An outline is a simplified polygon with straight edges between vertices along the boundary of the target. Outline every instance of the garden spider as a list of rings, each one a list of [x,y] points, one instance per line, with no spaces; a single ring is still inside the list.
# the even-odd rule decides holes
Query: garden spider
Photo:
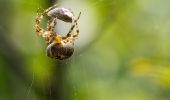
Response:
[[[48,14],[49,11],[51,11],[51,9],[48,9],[43,12],[44,13],[37,12],[36,22],[35,26],[37,34],[42,37],[45,38],[46,41],[48,45],[46,49],[46,52],[48,57],[57,59],[61,60],[66,59],[72,56],[72,55],[74,51],[74,41],[78,38],[79,34],[78,24],[77,21],[79,20],[81,13],[81,11],[79,14],[77,18],[77,19],[72,18],[73,22],[72,20],[72,25],[69,31],[66,36],[62,36],[58,35],[54,30],[54,26],[55,27],[57,23],[57,19],[59,19],[56,15],[56,17],[50,17],[50,20],[48,20],[47,25],[47,27],[45,31],[44,29],[40,27],[40,23],[42,20],[45,14]],[[62,17],[60,17],[60,19],[61,21]],[[64,20],[64,17],[63,18]]]

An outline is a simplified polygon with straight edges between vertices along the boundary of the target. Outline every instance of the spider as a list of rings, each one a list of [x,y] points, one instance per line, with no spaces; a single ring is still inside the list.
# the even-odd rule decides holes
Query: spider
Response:
[[[35,26],[37,35],[43,37],[48,45],[46,49],[46,53],[48,57],[57,59],[62,60],[66,59],[72,56],[72,55],[74,51],[74,42],[77,38],[78,39],[79,34],[79,30],[77,21],[79,20],[81,13],[81,11],[79,14],[77,18],[75,19],[74,20],[73,16],[68,16],[68,18],[72,19],[72,25],[70,29],[66,35],[67,36],[61,36],[57,34],[54,30],[54,26],[55,27],[57,23],[57,19],[64,20],[62,19],[66,19],[63,17],[68,15],[62,12],[63,16],[62,18],[61,15],[58,19],[58,16],[51,17],[50,20],[47,21],[47,26],[46,30],[40,27],[40,23],[43,19],[44,15],[46,14],[48,15],[50,11],[52,14],[53,9],[57,9],[52,7],[51,7],[49,8],[43,12],[42,13],[38,12],[37,11],[36,21],[35,19],[36,23]],[[69,21],[65,20],[63,21],[68,22],[70,22],[70,19]],[[52,10],[50,9],[53,8]],[[53,13],[54,14],[55,10]]]
[[[51,17],[57,18],[56,17],[61,20],[66,22],[70,22],[70,24],[73,20],[74,16],[73,12],[69,9],[68,9],[61,7],[57,7],[57,5],[53,5],[55,6],[50,7],[44,11],[44,13]]]

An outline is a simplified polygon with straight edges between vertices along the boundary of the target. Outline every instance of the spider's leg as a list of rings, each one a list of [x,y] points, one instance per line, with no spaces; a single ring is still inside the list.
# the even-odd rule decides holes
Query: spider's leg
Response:
[[[36,22],[35,26],[37,35],[38,35],[44,38],[47,38],[52,34],[50,33],[49,32],[44,30],[44,29],[40,27],[40,23],[44,16],[42,13],[37,13]]]
[[[52,21],[48,20],[47,25],[47,31],[49,31],[53,32],[55,27],[57,23],[57,18],[53,18]]]
[[[80,11],[78,18],[75,20],[74,20],[73,24],[70,29],[66,36],[66,38],[73,37],[77,37],[79,35],[79,31],[77,21],[79,20],[81,13]],[[73,34],[73,31],[75,27],[77,28],[76,33],[77,34]]]
[[[46,30],[49,31],[51,30],[50,24],[51,22],[49,19],[47,22],[47,26]]]
[[[42,34],[46,31],[38,25],[40,24],[40,23],[43,18],[43,15],[38,14],[36,18],[36,22],[35,26],[37,34],[40,36],[42,36]]]
[[[39,15],[43,15],[43,13],[41,13],[45,10],[42,8],[38,8],[37,11],[38,16]]]
[[[51,26],[50,30],[53,31],[54,31],[54,29],[57,23],[57,18],[53,18],[52,22],[50,24],[50,28]]]
[[[75,30],[76,32],[72,34],[72,36],[73,40],[74,40],[78,39],[79,33],[79,29],[77,21],[76,20],[75,27],[76,29]]]
[[[47,13],[51,10],[57,7],[59,5],[57,4],[53,5],[53,6],[46,9],[43,13]]]

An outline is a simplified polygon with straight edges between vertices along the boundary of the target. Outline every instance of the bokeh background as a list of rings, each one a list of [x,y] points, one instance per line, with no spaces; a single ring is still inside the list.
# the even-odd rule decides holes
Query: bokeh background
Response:
[[[0,100],[170,100],[170,18],[170,0],[0,0]],[[82,14],[79,21],[80,37],[75,43],[75,51],[73,56],[69,60],[60,61],[46,57],[45,50],[47,46],[42,38],[38,37],[35,32],[35,22],[36,12],[38,8],[42,8],[46,9],[56,3],[63,7],[72,9],[76,16],[81,10]],[[63,36],[70,28],[70,24],[59,21],[55,30]],[[41,27],[46,27],[46,21],[44,20]]]

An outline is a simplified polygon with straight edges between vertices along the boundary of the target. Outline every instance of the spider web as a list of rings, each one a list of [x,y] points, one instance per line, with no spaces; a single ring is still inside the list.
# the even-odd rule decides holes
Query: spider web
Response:
[[[64,35],[69,30],[69,26],[72,25],[68,23],[64,23],[61,21],[60,20],[57,24],[57,28],[59,24],[59,26],[62,26],[62,29],[63,30],[65,31],[59,31],[61,30],[60,29],[56,29],[59,30],[58,34],[59,33],[64,33],[61,35]],[[27,100],[30,100],[31,99],[30,95],[31,97],[31,92],[33,91],[32,89],[35,79],[35,74],[34,72],[35,68],[33,68],[32,76],[32,80],[29,87],[28,86],[27,95]],[[87,7],[94,9],[98,5],[104,1],[105,0],[96,0],[98,1],[92,3]],[[74,91],[73,95],[75,98],[75,100],[78,100],[78,91],[77,87],[79,87],[75,84],[74,86],[73,84],[73,93]],[[82,78],[85,80],[86,80],[88,79],[87,74],[85,70],[86,70],[85,65],[81,70],[81,71],[83,74]],[[37,8],[42,8],[41,3],[41,1],[40,0],[36,0],[36,4]],[[76,59],[73,58],[72,61],[73,64],[76,64]],[[85,83],[87,88],[89,88],[89,84],[88,81]],[[90,93],[88,99],[89,100],[94,100],[90,97]],[[76,77],[72,77],[74,81],[75,79],[76,81]],[[53,99],[52,94],[51,96],[51,100]],[[51,88],[49,92],[51,95]],[[83,10],[87,10],[89,9],[85,9]],[[71,1],[74,2],[74,1],[75,0]],[[61,23],[62,23],[64,24],[62,25]],[[50,81],[49,78],[48,80]],[[63,90],[66,91],[68,90]],[[34,99],[36,98],[31,98]],[[35,0],[31,0],[33,1]]]

